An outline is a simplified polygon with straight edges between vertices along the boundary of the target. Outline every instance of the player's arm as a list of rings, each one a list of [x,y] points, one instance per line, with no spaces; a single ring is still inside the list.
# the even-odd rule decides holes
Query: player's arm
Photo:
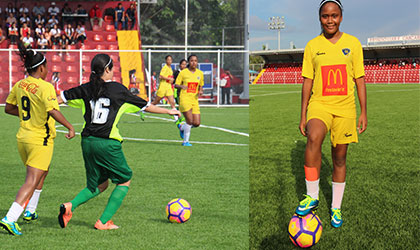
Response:
[[[361,77],[356,79],[356,83],[358,96],[361,112],[359,117],[357,129],[359,133],[363,133],[366,130],[368,122],[367,119],[367,98],[365,81],[364,77]]]
[[[168,109],[159,107],[152,104],[150,104],[143,110],[150,113],[164,114],[175,115],[181,116],[181,115],[180,111],[176,110]]]
[[[306,122],[306,116],[307,108],[309,101],[312,89],[313,84],[313,80],[309,78],[304,78],[301,95],[301,118],[300,122],[299,129],[302,134],[302,135],[306,136],[306,130],[305,132]]]
[[[202,72],[201,75],[199,83],[199,89],[198,93],[199,95],[203,95],[204,78],[204,74]]]
[[[183,74],[184,73],[180,72],[177,77],[175,83],[174,87],[177,88],[182,89],[186,89],[189,88],[185,85],[182,85],[183,79]]]
[[[60,111],[56,110],[57,109],[53,109],[47,112],[52,117],[58,122],[67,128],[69,132],[64,136],[68,139],[72,139],[75,135],[75,131],[73,127],[67,120]]]
[[[5,109],[5,113],[9,114],[10,115],[19,116],[19,110],[17,105],[9,104],[11,103],[6,103]]]
[[[199,90],[198,94],[201,95],[203,95],[203,86],[199,86]]]

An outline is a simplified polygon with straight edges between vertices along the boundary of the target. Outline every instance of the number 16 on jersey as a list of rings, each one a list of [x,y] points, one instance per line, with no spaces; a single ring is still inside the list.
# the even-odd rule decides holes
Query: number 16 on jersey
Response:
[[[95,124],[105,124],[107,120],[109,113],[110,99],[108,98],[100,98],[96,101],[92,100],[90,102],[92,113],[92,120],[91,122]]]

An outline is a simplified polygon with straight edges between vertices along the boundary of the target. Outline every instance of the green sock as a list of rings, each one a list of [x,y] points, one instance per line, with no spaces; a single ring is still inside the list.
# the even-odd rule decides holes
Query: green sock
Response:
[[[108,203],[101,217],[100,216],[100,221],[104,224],[109,221],[119,208],[121,206],[122,202],[128,191],[129,187],[127,186],[121,186],[117,185],[111,195],[108,201]]]
[[[84,188],[84,189],[80,191],[78,195],[71,201],[72,205],[72,212],[79,206],[84,203],[93,198],[99,194],[100,194],[100,191],[97,187],[95,191],[95,192],[92,193],[88,188]]]

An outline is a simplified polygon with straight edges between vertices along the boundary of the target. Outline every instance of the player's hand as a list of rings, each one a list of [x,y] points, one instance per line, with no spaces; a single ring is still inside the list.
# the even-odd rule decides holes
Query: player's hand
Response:
[[[299,125],[299,129],[302,135],[306,137],[307,136],[306,131],[306,118],[302,118]]]
[[[360,114],[358,122],[357,130],[359,133],[360,134],[364,132],[366,130],[368,122],[367,119],[367,115],[365,114]]]
[[[181,112],[178,110],[167,110],[169,111],[168,114],[171,115],[176,115],[181,116]]]
[[[172,84],[174,81],[174,79],[172,78],[170,78],[169,82]]]
[[[200,90],[199,93],[199,95],[203,95],[203,90]]]
[[[65,135],[66,138],[70,140],[71,139],[74,137],[75,137],[75,131],[72,127],[70,130],[69,128],[69,132]]]
[[[181,88],[185,90],[187,90],[189,88],[185,85],[180,85]]]

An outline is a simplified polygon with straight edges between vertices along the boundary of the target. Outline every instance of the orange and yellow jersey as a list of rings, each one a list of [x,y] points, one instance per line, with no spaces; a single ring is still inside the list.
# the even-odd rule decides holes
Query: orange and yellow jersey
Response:
[[[318,102],[335,115],[352,118],[356,116],[354,91],[355,89],[355,79],[364,76],[363,52],[361,44],[357,38],[348,34],[343,33],[340,39],[334,44],[327,40],[323,34],[320,35],[309,41],[305,48],[303,61],[302,76],[313,80],[312,94],[310,98],[309,105],[314,102]]]
[[[187,89],[182,89],[180,93],[180,98],[183,99],[189,99],[198,100],[198,96],[199,88],[200,87],[204,85],[204,75],[202,71],[198,69],[195,70],[195,72],[192,72],[187,68],[180,72],[176,80],[176,84],[179,85],[183,85],[187,86]]]
[[[28,78],[18,81],[12,89],[6,101],[8,104],[17,105],[19,110],[20,126],[17,136],[18,141],[38,145],[46,145],[53,144],[53,140],[56,136],[55,121],[48,113],[49,111],[54,109],[59,110],[55,89],[52,84],[41,79],[37,79],[30,76]]]
[[[160,72],[160,76],[162,76],[168,78],[173,78],[173,71],[171,67],[166,64],[162,67],[162,68]],[[161,80],[160,82],[160,86],[166,85],[167,86],[171,86],[171,85],[170,81],[166,80]]]

